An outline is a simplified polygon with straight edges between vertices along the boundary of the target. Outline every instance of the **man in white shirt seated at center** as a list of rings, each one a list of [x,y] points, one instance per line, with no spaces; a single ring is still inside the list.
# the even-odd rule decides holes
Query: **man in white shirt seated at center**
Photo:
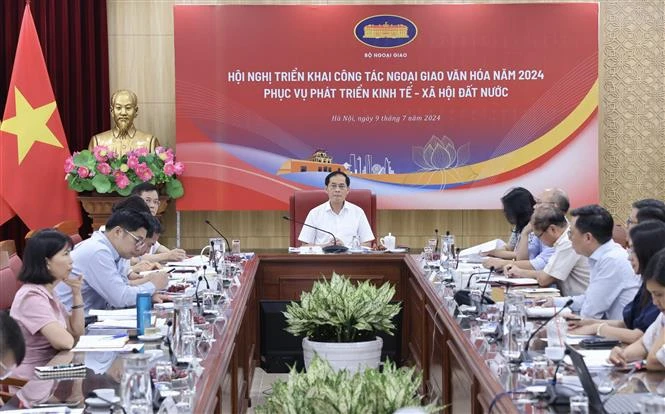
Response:
[[[364,211],[360,207],[345,200],[350,190],[350,179],[346,174],[340,171],[334,171],[325,177],[325,190],[329,197],[328,201],[314,208],[309,212],[305,222],[308,225],[320,228],[334,234],[336,240],[329,234],[304,225],[298,238],[305,245],[329,246],[334,244],[343,245],[348,247],[352,246],[353,237],[357,236],[361,245],[370,246],[375,237],[374,236]]]

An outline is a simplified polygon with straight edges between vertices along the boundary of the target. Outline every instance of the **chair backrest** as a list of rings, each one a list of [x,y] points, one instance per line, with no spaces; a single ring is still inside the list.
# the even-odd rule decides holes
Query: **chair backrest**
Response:
[[[15,295],[22,284],[18,281],[18,273],[20,270],[22,265],[22,261],[15,252],[10,255],[8,255],[6,251],[0,251],[0,310],[6,310],[10,309]]]
[[[16,253],[16,246],[14,240],[2,240],[4,241],[0,241],[0,251],[5,252],[7,252],[9,256],[10,255],[14,253]]]
[[[22,267],[22,261],[20,257],[15,253],[11,255],[10,254],[8,262],[9,266],[9,267],[12,271],[17,278],[19,273]]]
[[[79,223],[75,221],[69,220],[58,223],[53,227],[61,232],[70,236],[74,244],[75,245],[81,242],[82,238],[79,232]]]
[[[294,221],[290,221],[290,246],[300,246],[301,242],[297,240],[299,234],[303,226],[295,221],[304,222],[310,210],[328,200],[328,194],[323,190],[308,190],[306,191],[297,191],[290,196],[289,205],[289,212],[290,216]],[[376,237],[377,216],[376,209],[376,195],[367,189],[351,189],[347,197],[347,200],[363,209],[366,215],[371,228]]]
[[[9,266],[0,269],[0,310],[6,310],[10,309],[15,295],[18,290],[20,286],[16,276],[12,270]]]

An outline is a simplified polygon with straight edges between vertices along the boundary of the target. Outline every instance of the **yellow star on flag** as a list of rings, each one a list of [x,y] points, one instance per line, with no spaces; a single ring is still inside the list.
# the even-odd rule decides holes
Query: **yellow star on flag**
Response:
[[[17,135],[18,159],[19,166],[33,145],[37,141],[50,145],[62,148],[63,146],[48,127],[47,124],[56,107],[55,101],[42,106],[38,108],[33,108],[17,87],[15,87],[15,101],[16,115],[12,118],[6,119],[0,126],[0,131],[11,133]]]

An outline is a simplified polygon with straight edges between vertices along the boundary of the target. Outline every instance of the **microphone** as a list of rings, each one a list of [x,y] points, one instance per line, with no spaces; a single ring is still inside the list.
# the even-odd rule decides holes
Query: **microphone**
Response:
[[[466,288],[467,290],[470,286],[470,282],[472,278],[472,276],[479,275],[485,275],[483,274],[491,275],[491,274],[493,271],[494,267],[491,267],[489,271],[483,271],[471,273],[467,282]]]
[[[524,353],[526,356],[528,351],[530,342],[538,332],[552,320],[558,316],[562,311],[572,305],[574,301],[571,297],[564,305],[562,308],[557,311],[542,324],[536,329],[533,332],[525,344]]]
[[[122,413],[126,414],[126,412],[123,406],[122,405],[104,398],[99,395],[96,392],[92,391],[87,394],[87,398],[96,398],[108,404],[115,409],[115,408],[119,408],[122,412]]]
[[[502,341],[503,337],[503,332],[505,316],[505,312],[507,307],[506,304],[507,295],[511,285],[507,283],[505,284],[506,288],[504,294],[504,298],[502,310],[500,319],[496,335],[496,341]]]
[[[434,247],[434,252],[437,252],[439,248],[439,238],[438,234],[439,232],[438,228],[435,228],[434,230],[436,242],[435,249]]]
[[[347,246],[337,245],[337,240],[334,234],[328,231],[291,218],[285,215],[281,217],[288,221],[292,221],[298,224],[300,224],[328,234],[332,236],[334,243],[333,245],[325,246],[322,249],[324,253],[342,253],[348,250]]]
[[[177,364],[177,359],[175,359],[175,355],[172,348],[172,344],[171,339],[172,337],[175,333],[175,326],[173,330],[170,328],[174,325],[172,320],[167,320],[166,325],[167,323],[167,334],[165,337],[165,342],[167,346],[170,358],[172,364]]]
[[[203,278],[203,276],[199,276],[197,282],[195,290],[195,298],[197,305],[199,313],[200,315],[201,313],[201,302],[199,299],[198,291],[199,289],[199,285]]]
[[[470,274],[467,284],[465,289],[461,289],[457,291],[454,295],[454,299],[458,305],[464,305],[471,306],[470,291],[470,281],[474,275],[480,275],[484,274],[491,275],[493,268],[488,271],[476,272]],[[483,291],[483,296],[481,296],[481,303],[492,304],[496,302],[488,297],[484,297],[485,289]],[[485,286],[486,290],[488,282]]]
[[[228,249],[232,248],[227,238],[213,225],[208,219],[204,220],[206,224],[208,224],[216,233],[222,237],[225,242],[227,246],[227,250]]]
[[[461,250],[458,246],[455,250],[455,270],[457,270],[459,265],[460,260],[459,258],[459,254]]]
[[[486,282],[481,295],[481,299],[480,303],[482,306],[483,301],[485,298],[485,293],[487,289],[487,286],[490,285],[489,278],[490,280],[491,275],[494,271],[495,270],[494,266],[491,266],[489,270],[487,283]]]

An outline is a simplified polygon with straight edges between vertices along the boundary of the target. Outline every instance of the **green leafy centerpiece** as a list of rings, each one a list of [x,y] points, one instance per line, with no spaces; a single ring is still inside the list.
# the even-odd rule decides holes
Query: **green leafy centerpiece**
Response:
[[[315,357],[311,362],[307,372],[300,373],[292,368],[287,381],[279,380],[273,384],[272,392],[265,404],[257,407],[255,412],[264,414],[277,413],[327,413],[350,414],[390,414],[403,407],[421,406],[421,397],[417,394],[423,378],[415,372],[415,368],[396,368],[395,364],[389,361],[385,363],[381,372],[375,369],[369,369],[362,372],[336,371],[325,361]],[[437,412],[439,408],[432,405],[421,407],[427,413]]]
[[[171,198],[178,198],[183,196],[184,192],[182,184],[178,178],[184,171],[183,163],[175,161],[175,154],[171,148],[157,147],[153,154],[143,147],[119,156],[104,146],[97,146],[91,151],[86,149],[75,153],[66,159],[64,167],[69,188],[78,192],[95,191],[100,194],[111,193],[116,193],[122,196],[128,196],[135,186],[144,182],[149,182],[163,188],[166,194]]]
[[[343,276],[333,273],[332,278],[315,282],[311,291],[302,293],[300,302],[291,302],[284,313],[288,326],[285,330],[297,336],[304,335],[303,348],[306,368],[315,352],[327,360],[337,369],[357,370],[363,367],[378,367],[383,340],[375,334],[382,332],[393,335],[395,327],[392,318],[400,312],[401,303],[390,303],[395,293],[395,288],[388,282],[377,288],[368,281],[355,284]]]

